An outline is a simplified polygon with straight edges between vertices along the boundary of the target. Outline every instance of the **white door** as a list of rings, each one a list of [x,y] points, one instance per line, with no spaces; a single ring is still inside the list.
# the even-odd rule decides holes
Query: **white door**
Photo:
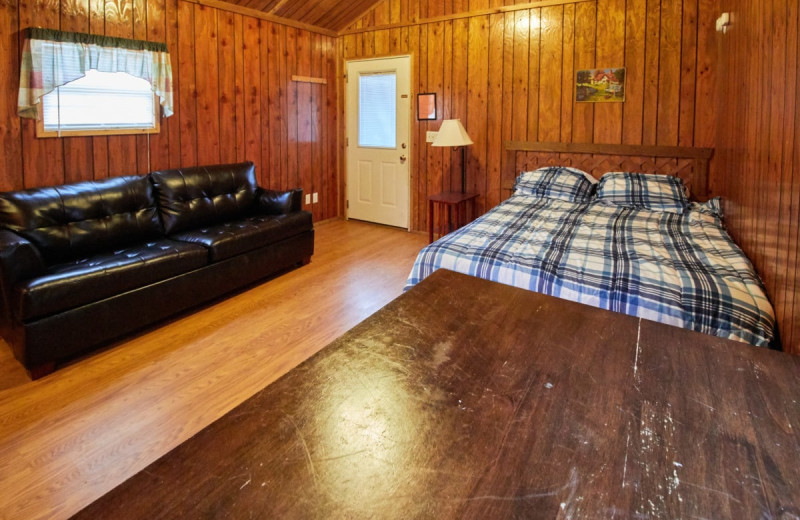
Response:
[[[410,105],[410,56],[392,58],[354,61],[347,62],[347,216],[351,218],[405,228],[409,228],[409,167],[411,154],[409,143]]]

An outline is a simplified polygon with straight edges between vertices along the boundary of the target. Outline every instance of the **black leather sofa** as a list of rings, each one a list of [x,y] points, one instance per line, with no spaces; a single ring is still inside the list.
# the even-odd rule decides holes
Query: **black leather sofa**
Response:
[[[314,236],[311,213],[301,210],[302,189],[278,192],[258,187],[252,162],[153,172],[145,176],[129,176],[0,194],[0,332],[34,379],[53,371],[57,362],[74,357],[97,346],[297,264],[308,263],[313,252]]]

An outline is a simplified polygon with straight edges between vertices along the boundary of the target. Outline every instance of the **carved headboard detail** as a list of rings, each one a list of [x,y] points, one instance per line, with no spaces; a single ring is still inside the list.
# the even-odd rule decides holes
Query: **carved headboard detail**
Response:
[[[682,178],[690,191],[692,198],[704,202],[708,197],[708,165],[714,149],[670,146],[653,146],[538,142],[504,141],[506,157],[502,183],[503,189],[512,190],[515,176],[522,171],[529,171],[544,166],[571,166],[587,172],[598,178],[608,171],[627,171],[673,175]]]

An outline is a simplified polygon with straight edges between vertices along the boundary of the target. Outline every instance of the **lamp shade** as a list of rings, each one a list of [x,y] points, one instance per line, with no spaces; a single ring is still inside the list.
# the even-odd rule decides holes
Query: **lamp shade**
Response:
[[[436,147],[454,147],[470,145],[473,143],[459,119],[451,119],[443,121],[436,137],[430,146]]]

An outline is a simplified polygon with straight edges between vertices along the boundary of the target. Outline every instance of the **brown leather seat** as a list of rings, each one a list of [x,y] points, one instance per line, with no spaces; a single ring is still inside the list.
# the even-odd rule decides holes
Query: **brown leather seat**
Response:
[[[207,265],[207,250],[202,246],[165,239],[154,241],[49,267],[44,275],[19,283],[15,289],[16,303],[15,314],[18,320],[27,321],[73,308],[180,274]]]
[[[52,187],[39,188],[0,194],[0,225],[31,242],[47,264],[54,264],[88,257],[96,253],[104,252],[164,236],[159,220],[157,203],[153,188],[147,177],[135,176],[125,176]]]
[[[214,262],[253,250],[305,231],[311,226],[311,215],[306,212],[295,212],[290,214],[278,215],[259,215],[214,226],[207,227],[175,234],[170,236],[171,239],[193,244],[199,244],[207,248],[210,260]]]

